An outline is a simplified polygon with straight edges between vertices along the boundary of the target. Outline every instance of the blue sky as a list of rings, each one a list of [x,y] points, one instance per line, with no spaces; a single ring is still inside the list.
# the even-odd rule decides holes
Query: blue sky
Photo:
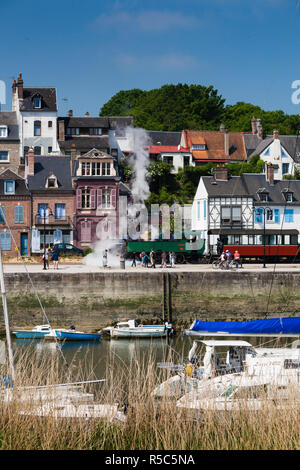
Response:
[[[226,104],[233,104],[239,101],[249,102],[268,110],[281,109],[289,114],[299,114],[300,106],[292,103],[292,82],[300,79],[299,55],[300,49],[300,0],[126,0],[54,0],[50,2],[33,0],[0,0],[0,11],[2,46],[0,60],[0,80],[5,82],[7,90],[7,103],[1,109],[10,109],[12,79],[22,72],[25,86],[53,86],[57,88],[60,115],[65,115],[68,109],[73,109],[74,115],[83,115],[87,110],[92,115],[98,115],[100,107],[119,91],[135,88],[146,90],[159,87],[164,84],[191,83],[215,87],[226,100]]]

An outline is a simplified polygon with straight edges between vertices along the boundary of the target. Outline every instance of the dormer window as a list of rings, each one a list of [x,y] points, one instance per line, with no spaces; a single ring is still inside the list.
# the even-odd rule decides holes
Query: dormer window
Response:
[[[47,188],[57,188],[58,184],[57,186],[57,179],[55,175],[50,175],[47,180],[46,185]]]
[[[204,150],[206,149],[206,145],[204,144],[195,144],[193,145],[192,146],[192,150]]]
[[[37,96],[36,95],[33,99],[33,108],[38,109],[42,108],[41,107],[41,97]]]
[[[286,188],[282,190],[282,192],[286,202],[293,202],[293,192],[287,188]]]
[[[15,181],[13,180],[5,180],[4,183],[4,194],[9,195],[14,195],[15,193]]]
[[[2,138],[6,138],[8,135],[8,130],[7,126],[0,126],[0,137]]]
[[[269,196],[268,191],[264,188],[260,188],[257,192],[259,199],[262,202],[268,202],[269,200]]]

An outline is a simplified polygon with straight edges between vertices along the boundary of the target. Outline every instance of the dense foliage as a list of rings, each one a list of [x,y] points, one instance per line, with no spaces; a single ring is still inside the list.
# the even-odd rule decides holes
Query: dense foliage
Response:
[[[300,115],[287,115],[282,110],[266,111],[259,107],[249,103],[239,102],[233,105],[225,105],[225,99],[211,86],[207,87],[193,84],[189,85],[180,83],[176,85],[164,85],[160,88],[144,91],[139,89],[123,90],[114,95],[100,110],[100,116],[134,115],[134,127],[141,127],[148,130],[167,131],[181,131],[185,129],[195,129],[218,130],[222,122],[231,131],[251,132],[251,120],[253,116],[261,119],[264,133],[272,134],[274,129],[278,130],[280,134],[297,134],[300,129]]]

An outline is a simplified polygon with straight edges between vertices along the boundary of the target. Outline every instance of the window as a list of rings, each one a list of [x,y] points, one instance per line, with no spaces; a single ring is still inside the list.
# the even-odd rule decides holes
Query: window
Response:
[[[4,183],[4,193],[8,195],[12,195],[15,194],[15,181],[13,180],[5,180]]]
[[[226,224],[241,222],[241,206],[221,206],[221,223]]]
[[[283,163],[282,166],[282,174],[284,175],[289,173],[289,163]]]
[[[204,144],[195,144],[193,145],[192,146],[192,150],[204,150],[206,149],[206,145]]]
[[[48,154],[52,153],[52,146],[49,146],[48,149]]]
[[[207,209],[206,200],[204,200],[203,203],[204,215],[204,219],[206,219],[207,213],[206,215]]]
[[[229,223],[231,220],[231,212],[230,207],[221,206],[221,222],[224,223]]]
[[[107,162],[103,162],[105,163],[102,163],[102,175],[105,176],[109,176],[110,174],[110,172],[111,164]]]
[[[102,192],[102,208],[110,208],[111,206],[111,190],[109,189],[104,189]]]
[[[197,201],[197,217],[199,221],[200,218],[200,201]]]
[[[48,121],[48,128],[52,128],[53,124],[52,121]]]
[[[5,208],[4,206],[0,206],[0,223],[5,223]]]
[[[14,215],[14,222],[17,223],[24,223],[24,207],[22,206],[15,206]]]
[[[81,207],[84,208],[91,208],[91,190],[88,188],[83,188],[81,192]]]
[[[40,136],[41,134],[41,121],[34,121],[34,136]]]
[[[287,191],[283,191],[284,196],[286,201],[289,202],[293,202],[293,193],[291,191],[285,190]]]
[[[9,232],[0,232],[0,242],[1,250],[11,251],[11,233]]]
[[[173,166],[173,156],[164,156],[163,158],[163,162],[168,163],[168,164]]]
[[[292,209],[285,209],[284,214],[284,222],[291,223],[294,221],[294,210]]]
[[[0,151],[0,161],[3,162],[9,162],[9,155],[8,151]]]
[[[232,222],[240,222],[241,220],[241,207],[239,206],[232,206]]]
[[[184,162],[184,167],[189,166],[190,158],[189,156],[184,156],[183,159],[184,157],[184,161],[183,164]]]
[[[259,197],[260,201],[264,202],[268,202],[268,193],[266,192],[261,192],[260,194],[259,192]]]
[[[287,155],[283,148],[281,148],[281,156],[282,158],[286,158],[287,156]]]
[[[101,135],[102,133],[102,129],[100,128],[90,128],[89,130],[89,134],[92,135]]]
[[[63,203],[57,203],[59,204],[55,204],[55,218],[58,219],[64,219],[65,217],[65,204]]]
[[[273,220],[273,215],[274,217],[273,210],[271,209],[267,209],[266,212],[266,220],[270,222],[274,221]]]
[[[36,146],[35,148],[34,146],[34,155],[41,155],[41,148],[40,146]]]
[[[41,108],[41,98],[39,97],[34,97],[33,102],[33,107],[36,108]]]
[[[49,212],[48,208],[48,204],[44,203],[39,203],[38,206],[38,211],[40,218],[42,218],[43,219],[48,217]]]
[[[47,180],[47,187],[50,188],[56,188],[57,186],[57,180],[55,176],[53,175],[54,176],[50,176]]]
[[[256,208],[255,211],[255,223],[262,223],[263,221],[263,210],[258,208]]]
[[[263,155],[265,156],[269,156],[270,154],[270,146],[264,153]]]
[[[7,126],[0,126],[0,137],[2,138],[6,138],[8,134],[8,131]]]

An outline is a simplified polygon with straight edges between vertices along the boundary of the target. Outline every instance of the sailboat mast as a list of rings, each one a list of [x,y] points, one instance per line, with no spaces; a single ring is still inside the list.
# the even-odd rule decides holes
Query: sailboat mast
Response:
[[[10,332],[8,314],[7,306],[6,293],[4,279],[3,267],[2,260],[2,251],[0,248],[0,280],[2,297],[3,309],[5,325],[8,350],[8,355],[11,374],[12,381],[14,381],[15,377],[12,348]]]

